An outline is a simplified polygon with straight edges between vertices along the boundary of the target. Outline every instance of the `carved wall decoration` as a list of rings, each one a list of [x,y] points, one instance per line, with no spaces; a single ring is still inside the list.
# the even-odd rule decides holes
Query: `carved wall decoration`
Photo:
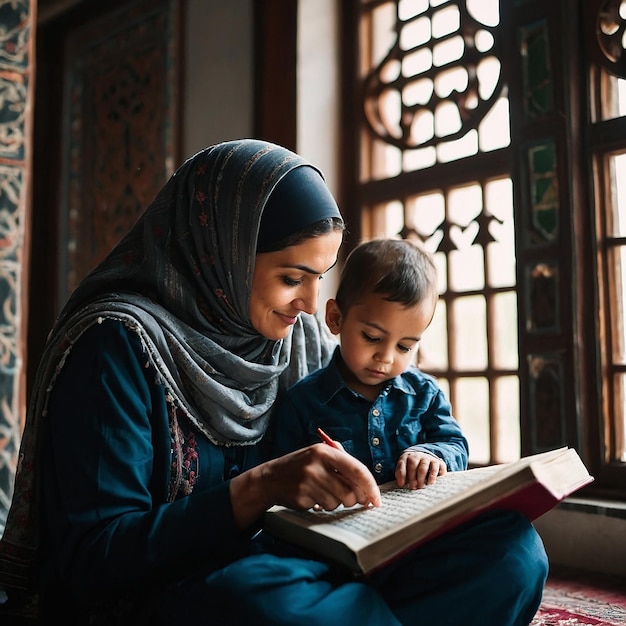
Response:
[[[138,0],[77,30],[69,37],[66,54],[63,150],[65,157],[60,221],[61,235],[58,303],[62,304],[81,279],[102,259],[134,222],[172,173],[178,162],[177,146],[178,132],[178,2],[174,0]]]
[[[28,172],[30,155],[31,79],[33,56],[31,0],[0,0],[0,135],[0,535],[2,533],[11,496],[23,421],[24,392],[23,379],[25,346],[23,341],[26,307],[23,295],[25,290],[25,275],[23,263],[25,255],[25,229],[29,208]]]

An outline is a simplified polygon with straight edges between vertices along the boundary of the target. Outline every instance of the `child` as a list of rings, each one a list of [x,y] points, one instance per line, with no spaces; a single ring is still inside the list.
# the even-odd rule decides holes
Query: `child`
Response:
[[[412,364],[421,336],[432,320],[437,299],[436,269],[431,256],[422,248],[406,240],[380,239],[360,243],[348,257],[342,271],[336,298],[327,301],[326,322],[331,332],[341,338],[329,365],[311,374],[291,387],[275,409],[270,443],[272,457],[321,441],[318,427],[369,467],[379,484],[395,479],[399,485],[415,489],[435,482],[437,475],[467,468],[468,444],[458,424],[451,414],[451,406],[434,380]]]

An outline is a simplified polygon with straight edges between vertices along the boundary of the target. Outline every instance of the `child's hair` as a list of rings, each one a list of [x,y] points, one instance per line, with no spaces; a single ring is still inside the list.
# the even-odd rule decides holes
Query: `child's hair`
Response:
[[[421,246],[411,241],[390,238],[369,240],[360,244],[348,255],[341,273],[338,290],[335,299],[340,310],[345,314],[351,306],[355,305],[367,294],[374,293],[383,295],[386,300],[400,303],[405,306],[414,306],[429,298],[435,299],[437,295],[437,273],[432,255]]]

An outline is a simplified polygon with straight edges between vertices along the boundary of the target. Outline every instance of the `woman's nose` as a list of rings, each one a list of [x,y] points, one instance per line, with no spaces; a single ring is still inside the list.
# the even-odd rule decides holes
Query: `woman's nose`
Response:
[[[300,297],[294,300],[294,306],[299,310],[309,314],[313,314],[317,311],[319,294],[319,284],[316,282],[300,294]]]

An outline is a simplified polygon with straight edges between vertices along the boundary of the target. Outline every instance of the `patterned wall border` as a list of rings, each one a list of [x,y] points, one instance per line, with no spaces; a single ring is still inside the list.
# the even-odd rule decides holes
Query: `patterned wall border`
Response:
[[[32,108],[30,104],[32,98],[33,30],[36,0],[0,0],[0,126],[0,535],[2,533],[11,497],[22,425],[24,406],[24,367],[26,303],[24,299],[27,257],[25,229],[30,209],[28,180]]]

